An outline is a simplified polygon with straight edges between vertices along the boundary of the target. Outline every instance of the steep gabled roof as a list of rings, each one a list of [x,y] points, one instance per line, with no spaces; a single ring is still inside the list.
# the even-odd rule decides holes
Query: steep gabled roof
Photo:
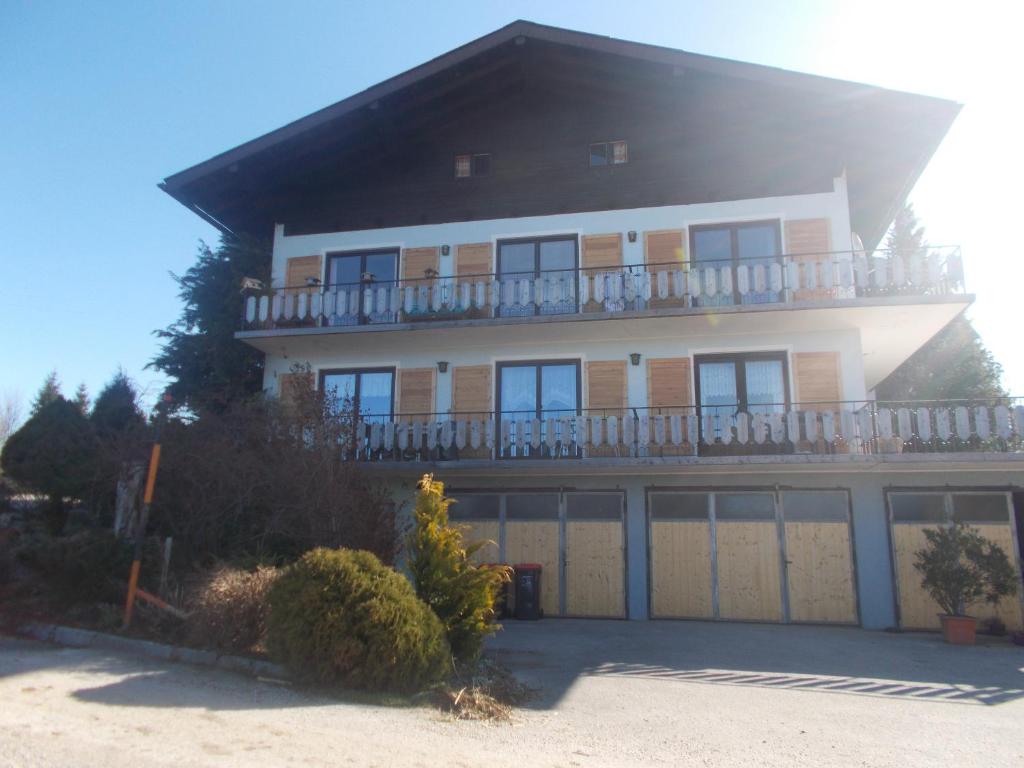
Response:
[[[441,77],[462,77],[483,65],[487,55],[532,40],[606,56],[668,67],[682,74],[691,71],[749,84],[804,94],[826,106],[823,119],[836,120],[844,111],[869,106],[877,116],[877,136],[837,136],[836,142],[851,142],[843,162],[857,162],[857,168],[848,168],[853,222],[869,246],[877,242],[944,136],[961,106],[954,102],[855,83],[548,26],[519,20],[327,107],[170,176],[158,186],[223,231],[267,226],[274,210],[261,210],[253,199],[239,203],[238,190],[230,191],[230,176],[247,164],[260,164],[277,153],[292,152],[310,138],[376,107],[386,100],[436,81]],[[872,152],[886,149],[885,163],[872,163]],[[244,204],[253,210],[247,214],[239,209]]]

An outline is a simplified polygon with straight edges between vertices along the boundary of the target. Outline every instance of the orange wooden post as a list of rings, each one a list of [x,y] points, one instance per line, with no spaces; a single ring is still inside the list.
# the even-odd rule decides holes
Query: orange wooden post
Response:
[[[146,530],[150,508],[154,492],[161,450],[159,429],[162,424],[158,421],[154,442],[152,449],[142,507],[137,523],[134,556],[131,568],[124,612],[123,624],[122,628],[127,629],[131,622],[136,595],[138,591],[138,583]],[[164,404],[171,401],[169,395],[164,395]]]

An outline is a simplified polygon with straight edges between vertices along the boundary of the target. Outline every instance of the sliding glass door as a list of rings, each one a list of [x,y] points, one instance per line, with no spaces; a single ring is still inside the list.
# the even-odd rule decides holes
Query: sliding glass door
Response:
[[[575,312],[577,308],[575,285],[575,277],[578,260],[578,245],[576,235],[499,241],[498,245],[497,273],[502,287],[502,305],[498,310],[501,317],[539,314],[562,314]],[[523,294],[520,281],[525,278],[533,283],[528,295]],[[538,307],[538,291],[540,300]]]
[[[522,457],[539,454],[546,455],[547,419],[579,414],[580,410],[580,367],[578,361],[528,361],[530,362],[499,363],[497,369],[497,401],[499,405],[499,422],[503,424],[508,421],[510,432],[510,455]],[[565,452],[569,450],[567,436],[563,436],[563,445],[556,449]],[[534,419],[539,421],[540,431],[536,437],[532,431]],[[529,445],[539,440],[539,447]],[[523,447],[515,446],[520,441]]]
[[[328,290],[345,294],[346,302],[358,301],[359,311],[336,316],[335,324],[397,323],[396,314],[389,311],[390,303],[379,308],[375,289],[383,287],[393,291],[397,288],[399,250],[377,250],[328,254]],[[372,310],[367,313],[364,295],[367,289],[375,290]]]
[[[718,417],[731,417],[740,412],[751,414],[784,413],[789,407],[787,354],[780,352],[719,355],[704,355],[695,357],[697,395],[700,414]],[[722,423],[731,423],[726,419],[717,418],[715,422],[715,434],[707,436],[709,443],[722,439]],[[702,418],[701,431],[705,429]]]
[[[770,291],[767,268],[774,263],[781,263],[781,235],[778,220],[763,221],[694,226],[690,228],[691,252],[695,267],[729,268],[732,274],[733,295],[705,296],[703,290],[697,302],[702,306],[767,303],[780,301],[778,292]],[[738,273],[742,270],[748,283],[747,293],[741,295],[738,289]],[[758,286],[755,279],[754,265],[764,266],[764,286]],[[705,280],[702,273],[699,280]]]

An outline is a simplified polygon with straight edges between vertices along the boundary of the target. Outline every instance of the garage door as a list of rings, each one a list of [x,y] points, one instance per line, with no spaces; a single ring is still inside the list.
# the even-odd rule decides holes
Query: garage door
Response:
[[[455,491],[451,494],[458,502],[451,507],[451,520],[464,526],[468,540],[490,539],[494,540],[473,557],[477,562],[536,563],[542,565],[541,606],[546,616],[612,617],[624,618],[626,614],[625,587],[626,574],[624,520],[624,494],[620,492],[577,492],[465,493]]]
[[[558,493],[540,493],[536,494],[510,494],[505,497],[506,510],[504,523],[505,545],[503,562],[511,564],[522,563],[536,563],[542,565],[541,586],[541,607],[545,615],[552,616],[560,615],[561,568],[560,561],[560,499]]]
[[[715,492],[651,491],[649,495],[650,613],[655,618],[715,618],[731,620],[856,623],[857,614],[850,542],[847,492],[846,491],[727,491]]]
[[[909,629],[936,629],[940,627],[938,615],[942,611],[921,585],[921,575],[914,567],[915,553],[927,545],[924,529],[948,525],[953,521],[961,521],[969,524],[987,538],[1000,545],[1012,560],[1020,577],[1016,532],[1013,523],[1011,494],[1001,492],[967,491],[960,492],[892,491],[887,494],[891,527],[891,539],[900,626]],[[968,612],[982,620],[997,616],[1011,629],[1022,629],[1021,597],[1004,598],[996,608],[982,601],[969,607]]]
[[[801,491],[783,491],[781,495],[785,546],[789,617],[793,622],[836,623],[856,624],[858,620],[852,544],[849,516],[849,497],[846,491]]]
[[[566,498],[566,552],[565,557],[566,613],[571,616],[624,618],[625,614],[625,560],[624,545],[623,496],[618,493],[567,493]]]

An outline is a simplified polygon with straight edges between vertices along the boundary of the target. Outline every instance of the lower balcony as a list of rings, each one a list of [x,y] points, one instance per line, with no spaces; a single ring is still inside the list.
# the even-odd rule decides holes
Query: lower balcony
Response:
[[[746,413],[727,406],[582,410],[576,412],[476,414],[362,415],[353,425],[354,438],[343,448],[347,459],[383,463],[455,463],[573,462],[581,465],[627,463],[707,464],[836,461],[899,456],[932,462],[955,459],[954,454],[969,454],[973,461],[984,455],[1024,458],[1024,399],[1009,398],[991,402],[815,403],[758,406]]]

